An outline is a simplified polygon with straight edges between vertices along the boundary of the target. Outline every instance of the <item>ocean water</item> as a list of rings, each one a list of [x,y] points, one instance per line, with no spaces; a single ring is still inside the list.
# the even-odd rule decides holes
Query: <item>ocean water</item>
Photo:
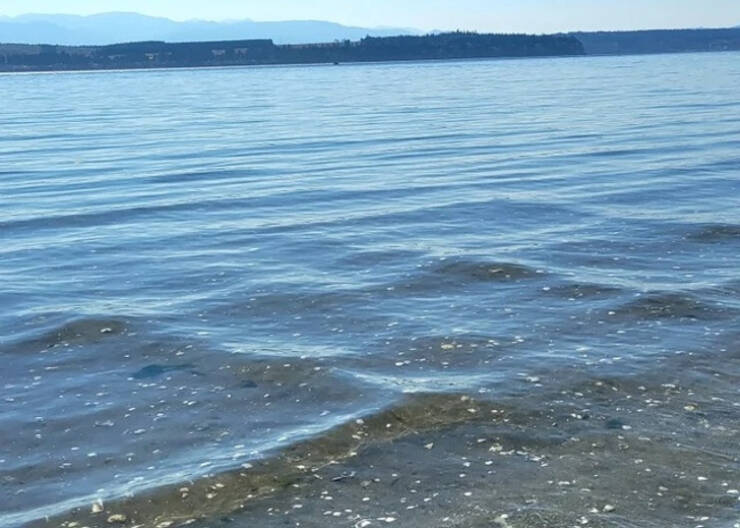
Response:
[[[0,526],[109,526],[108,520],[132,526],[443,526],[447,527],[738,526],[740,470],[740,53],[87,73],[0,75]]]

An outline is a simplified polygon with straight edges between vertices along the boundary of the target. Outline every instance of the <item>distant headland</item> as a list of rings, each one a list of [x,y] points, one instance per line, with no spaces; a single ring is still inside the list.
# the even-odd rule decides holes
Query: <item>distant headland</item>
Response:
[[[14,71],[78,70],[259,65],[365,62],[512,57],[537,57],[583,55],[585,51],[580,41],[572,36],[560,35],[545,36],[486,34],[455,32],[420,36],[366,37],[358,41],[347,40],[328,43],[277,45],[270,39],[205,42],[171,43],[155,41],[97,46],[7,45],[0,44],[0,70]]]
[[[79,46],[0,44],[0,70],[5,72],[200,67],[292,64],[331,64],[364,62],[534,57],[551,57],[616,54],[699,52],[740,50],[740,28],[722,29],[674,30],[575,33],[550,35],[498,34],[482,34],[467,32],[440,33],[421,36],[367,37],[357,41],[346,40],[327,43],[277,45],[270,39],[172,43],[153,41],[96,46]]]

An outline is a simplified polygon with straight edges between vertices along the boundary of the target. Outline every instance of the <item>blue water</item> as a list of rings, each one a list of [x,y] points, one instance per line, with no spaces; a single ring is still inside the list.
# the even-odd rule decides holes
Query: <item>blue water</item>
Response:
[[[700,354],[736,346],[740,305],[740,54],[719,53],[686,55],[122,72],[0,75],[0,356],[4,364],[0,398],[0,525],[19,523],[68,509],[235,467],[397,402],[405,392],[466,392],[485,395],[510,394],[570,373],[588,380],[604,372],[640,375],[658,358],[685,352]]]

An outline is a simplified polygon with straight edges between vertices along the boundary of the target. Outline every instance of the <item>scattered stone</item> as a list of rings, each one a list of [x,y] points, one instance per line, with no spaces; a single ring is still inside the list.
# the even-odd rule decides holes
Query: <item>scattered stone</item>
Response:
[[[503,528],[510,528],[510,524],[508,522],[509,515],[506,514],[502,514],[494,519],[494,522]]]
[[[121,524],[126,523],[128,519],[127,519],[126,515],[120,514],[113,514],[108,517],[107,522],[110,524]]]
[[[608,513],[614,512],[616,509],[616,507],[614,505],[608,504],[603,507],[603,512]]]
[[[92,506],[91,511],[93,514],[97,514],[103,512],[104,508],[102,501],[102,500],[99,499],[93,503]]]

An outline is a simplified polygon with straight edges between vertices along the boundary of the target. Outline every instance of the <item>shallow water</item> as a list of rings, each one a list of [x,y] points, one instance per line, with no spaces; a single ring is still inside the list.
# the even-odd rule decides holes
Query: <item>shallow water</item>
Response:
[[[0,75],[0,355],[4,364],[0,403],[0,524],[104,526],[109,515],[125,511],[128,525],[194,521],[205,526],[375,526],[472,526],[612,526],[731,526],[739,519],[740,331],[740,54],[693,55],[21,75]],[[97,499],[105,512],[89,514]]]

